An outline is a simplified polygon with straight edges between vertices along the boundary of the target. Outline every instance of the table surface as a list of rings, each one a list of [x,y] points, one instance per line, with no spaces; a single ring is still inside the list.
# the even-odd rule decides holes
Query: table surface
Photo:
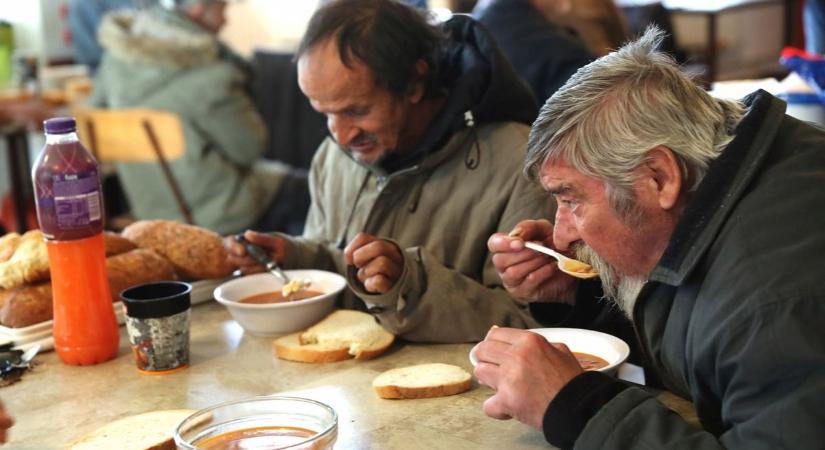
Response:
[[[417,345],[398,342],[384,355],[369,361],[350,361],[322,364],[306,364],[278,360],[271,351],[271,339],[246,335],[221,304],[211,301],[191,309],[190,367],[180,372],[164,375],[142,375],[137,372],[122,326],[119,356],[114,360],[93,366],[77,367],[62,364],[53,351],[35,357],[36,367],[25,374],[19,382],[0,389],[0,397],[15,420],[7,447],[17,449],[61,449],[82,435],[121,417],[156,410],[185,408],[198,409],[225,401],[272,394],[297,395],[327,403],[339,413],[339,433],[335,449],[401,449],[420,448],[453,450],[487,448],[515,450],[550,448],[540,432],[516,421],[500,421],[487,418],[482,411],[482,403],[493,392],[475,381],[470,391],[455,396],[415,400],[386,400],[378,398],[371,388],[372,379],[384,370],[418,363],[439,362],[454,364],[471,371],[468,354],[472,344],[440,345]]]

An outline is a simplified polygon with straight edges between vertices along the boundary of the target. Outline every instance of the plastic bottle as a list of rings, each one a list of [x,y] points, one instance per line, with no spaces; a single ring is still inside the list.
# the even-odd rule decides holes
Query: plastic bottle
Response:
[[[114,315],[105,262],[105,248],[103,234],[103,206],[97,162],[78,140],[74,118],[63,117],[45,120],[46,143],[34,165],[33,174],[38,220],[46,241],[50,267],[54,310],[53,331],[56,353],[65,364],[86,365],[99,363],[116,357],[119,345],[118,325]]]

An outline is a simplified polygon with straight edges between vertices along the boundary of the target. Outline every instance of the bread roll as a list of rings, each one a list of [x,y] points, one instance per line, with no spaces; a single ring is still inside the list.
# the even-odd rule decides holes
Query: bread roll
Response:
[[[125,253],[107,258],[106,262],[107,270],[113,301],[120,301],[119,293],[130,287],[140,284],[158,281],[177,280],[174,269],[170,262],[151,249],[136,249]]]
[[[375,378],[372,385],[379,397],[389,399],[406,399],[429,398],[453,395],[470,390],[472,377],[468,372],[457,366],[438,363],[431,363],[388,370]]]
[[[24,327],[52,319],[53,315],[51,286],[49,281],[35,285],[18,287],[5,292],[5,300],[0,307],[0,324],[8,327],[17,328]]]
[[[105,252],[107,257],[124,253],[126,253],[138,247],[133,242],[116,233],[108,231],[104,232]]]
[[[150,221],[140,221],[130,225],[124,229],[122,235],[143,248],[151,248],[169,260],[183,279],[195,280],[226,277],[232,272],[233,268],[227,260],[227,254],[223,247],[221,236],[211,231],[195,226],[169,221],[154,220]]]
[[[11,289],[26,284],[45,280],[49,278],[49,264],[46,246],[42,233],[38,230],[31,230],[20,237],[13,255],[7,260],[0,263],[0,289]]]
[[[379,355],[388,349],[394,341],[394,335],[386,331],[370,314],[351,310],[339,310],[334,312],[317,324],[300,333],[290,335],[277,339],[273,343],[274,351],[279,358],[293,361],[314,363],[339,361],[353,357],[359,360],[369,359]]]
[[[144,283],[176,279],[174,269],[166,259],[149,249],[136,249],[129,252],[107,258],[106,263],[112,301],[120,301],[119,293],[132,286]],[[24,327],[52,319],[52,292],[50,283],[46,282],[38,284],[21,286],[10,290],[0,290],[0,325],[15,328]]]
[[[4,235],[0,238],[0,263],[4,262],[11,258],[15,251],[20,241],[21,236],[17,233],[12,232]]]

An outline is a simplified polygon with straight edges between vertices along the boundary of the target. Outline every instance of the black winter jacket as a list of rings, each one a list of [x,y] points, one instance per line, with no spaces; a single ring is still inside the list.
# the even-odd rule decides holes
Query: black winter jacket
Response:
[[[668,389],[693,401],[704,430],[695,430],[642,389],[628,386],[599,373],[586,373],[572,380],[549,405],[544,418],[544,433],[549,442],[562,448],[601,449],[825,449],[825,290],[821,287],[825,274],[825,132],[784,114],[786,104],[761,90],[744,100],[750,109],[737,128],[737,136],[711,165],[698,190],[694,193],[668,247],[638,299],[632,315],[650,365]]]
[[[528,83],[540,104],[558,90],[577,69],[592,61],[593,57],[583,42],[571,31],[549,21],[527,0],[493,0],[483,7],[477,7],[472,15],[487,29],[520,76]]]

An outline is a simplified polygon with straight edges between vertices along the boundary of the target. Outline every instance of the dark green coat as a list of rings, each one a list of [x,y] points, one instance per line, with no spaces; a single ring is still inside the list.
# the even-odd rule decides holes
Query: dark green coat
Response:
[[[668,389],[693,401],[704,430],[695,430],[639,387],[628,387],[602,374],[590,373],[577,377],[562,390],[545,413],[544,430],[549,441],[563,448],[598,449],[808,449],[825,448],[825,249],[825,132],[785,115],[785,103],[760,90],[746,100],[750,109],[737,129],[737,136],[712,165],[697,191],[693,195],[665,253],[639,297],[632,316],[654,372]]]

